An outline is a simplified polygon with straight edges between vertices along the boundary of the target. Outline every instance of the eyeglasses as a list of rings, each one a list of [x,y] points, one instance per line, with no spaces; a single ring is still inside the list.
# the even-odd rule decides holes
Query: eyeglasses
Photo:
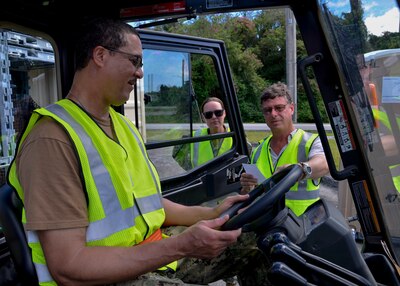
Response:
[[[119,54],[127,56],[127,59],[131,62],[134,67],[138,69],[143,67],[143,60],[141,56],[135,55],[118,50],[103,46],[103,47],[111,52],[119,53]]]
[[[203,114],[206,119],[210,119],[213,117],[213,113],[216,117],[221,117],[223,115],[224,111],[224,109],[218,109],[220,110],[208,111],[203,113]]]
[[[283,105],[282,103],[282,105],[278,105],[268,108],[264,108],[262,111],[264,115],[269,115],[273,112],[271,111],[274,110],[278,113],[279,113],[283,112],[288,104]]]

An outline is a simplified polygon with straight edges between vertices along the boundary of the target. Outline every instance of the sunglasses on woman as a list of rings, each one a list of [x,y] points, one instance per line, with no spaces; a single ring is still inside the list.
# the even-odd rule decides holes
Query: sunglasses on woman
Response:
[[[218,109],[220,110],[208,111],[203,113],[203,114],[206,119],[210,119],[213,117],[213,113],[216,117],[221,117],[223,115],[224,111],[224,109]]]

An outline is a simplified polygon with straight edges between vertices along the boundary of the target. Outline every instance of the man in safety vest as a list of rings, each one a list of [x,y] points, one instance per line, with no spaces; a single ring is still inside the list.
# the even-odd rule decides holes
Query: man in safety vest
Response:
[[[250,161],[257,166],[265,178],[269,178],[274,173],[289,165],[298,163],[302,166],[304,174],[302,178],[286,194],[285,203],[299,217],[306,209],[320,198],[319,189],[320,178],[328,173],[329,170],[321,143],[317,134],[313,134],[300,129],[295,129],[292,119],[294,111],[294,105],[288,89],[285,84],[278,82],[267,88],[261,95],[261,106],[265,121],[270,129],[272,134],[265,139],[261,140],[259,145],[252,153]],[[257,180],[253,175],[249,174],[243,173],[241,177],[242,192],[248,192],[257,184]]]
[[[16,190],[24,205],[22,220],[27,232],[27,238],[40,285],[103,285],[129,281],[123,285],[148,285],[143,280],[159,281],[153,285],[183,285],[182,279],[187,283],[206,284],[226,277],[235,276],[243,265],[249,273],[264,260],[262,254],[254,251],[256,242],[244,252],[246,259],[235,259],[224,252],[227,247],[234,247],[241,233],[241,229],[226,231],[217,230],[227,221],[228,216],[218,217],[236,202],[246,199],[247,195],[230,196],[219,205],[213,208],[180,205],[162,197],[157,171],[149,159],[141,136],[133,123],[126,117],[116,112],[111,106],[118,106],[126,102],[137,80],[143,77],[142,62],[142,46],[138,33],[127,23],[103,19],[88,22],[85,27],[81,27],[76,48],[76,70],[71,88],[66,98],[46,107],[35,110],[19,143],[17,154],[9,170],[9,182]],[[188,226],[184,232],[168,238],[163,237],[160,227],[172,225]],[[181,267],[177,269],[177,260],[183,259]],[[215,264],[210,264],[210,258],[215,259]],[[218,261],[227,267],[218,267]]]

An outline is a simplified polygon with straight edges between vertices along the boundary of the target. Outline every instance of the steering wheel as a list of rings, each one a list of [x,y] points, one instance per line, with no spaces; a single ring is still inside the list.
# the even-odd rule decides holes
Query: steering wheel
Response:
[[[303,174],[302,168],[298,164],[294,164],[287,167],[279,172],[274,174],[256,187],[249,193],[249,198],[245,201],[239,202],[235,204],[223,213],[222,212],[221,217],[228,214],[230,218],[221,228],[223,230],[231,230],[241,228],[243,232],[253,231],[253,229],[250,225],[253,221],[257,219],[273,208],[273,207],[298,180]],[[247,207],[245,210],[238,214],[238,210]]]

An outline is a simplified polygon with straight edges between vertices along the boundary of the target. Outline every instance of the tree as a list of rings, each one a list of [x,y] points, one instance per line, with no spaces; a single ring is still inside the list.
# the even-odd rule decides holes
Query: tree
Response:
[[[227,50],[229,62],[241,111],[243,121],[248,122],[262,122],[261,112],[255,113],[254,110],[259,110],[259,105],[258,101],[260,93],[267,83],[260,74],[260,70],[262,67],[262,63],[255,52],[258,41],[254,22],[241,14],[234,15],[230,14],[219,14],[221,15],[202,16],[198,17],[195,21],[191,21],[177,25],[170,24],[162,28],[169,32],[185,34],[194,36],[218,39],[224,41]],[[209,92],[199,85],[196,89],[196,96],[198,93],[202,97]]]
[[[285,82],[286,74],[285,68],[286,44],[285,14],[283,9],[273,9],[268,11],[257,11],[229,14],[219,14],[208,16],[201,16],[194,20],[165,25],[156,28],[169,32],[223,40],[226,46],[230,66],[243,121],[250,123],[263,123],[264,119],[260,111],[260,104],[259,99],[262,92],[268,85],[278,81]],[[211,76],[211,72],[208,68],[205,61],[192,59],[194,83],[194,88],[197,99],[201,102],[205,97],[215,94],[216,81]],[[300,108],[307,104],[306,97],[303,89],[299,85],[298,98],[298,107],[303,111],[298,114],[298,122],[312,122],[312,115],[309,108]],[[301,58],[306,55],[305,47],[298,31],[297,36],[297,53]],[[313,83],[313,89],[317,93],[316,83],[311,72],[310,79]],[[318,105],[324,105],[320,98]]]
[[[369,41],[371,49],[371,51],[378,50],[399,48],[400,38],[400,32],[390,32],[386,31],[388,32],[384,32],[382,36],[378,36],[370,34],[369,37]]]

